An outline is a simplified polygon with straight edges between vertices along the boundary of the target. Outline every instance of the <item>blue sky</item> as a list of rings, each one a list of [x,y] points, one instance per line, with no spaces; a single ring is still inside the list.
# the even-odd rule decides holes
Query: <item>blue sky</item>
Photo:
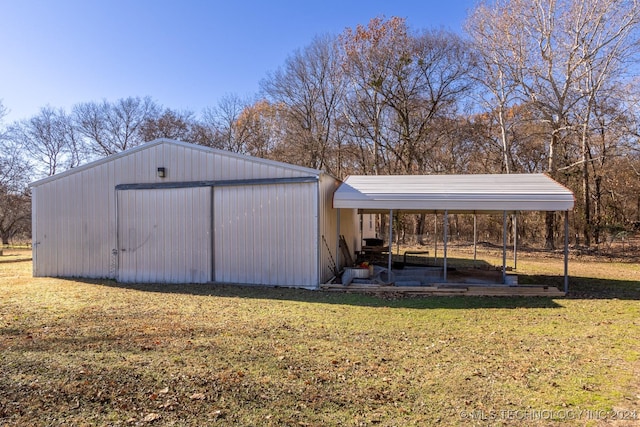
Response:
[[[341,33],[345,28],[367,23],[376,16],[403,16],[412,29],[439,28],[458,31],[476,0],[343,0],[199,1],[128,0],[0,0],[0,100],[10,111],[4,123],[33,116],[45,105],[68,110],[76,103],[106,99],[110,101],[130,96],[149,96],[165,107],[200,114],[205,107],[212,107],[226,94],[251,97],[258,92],[260,81],[283,64],[288,55],[309,44],[316,35]]]

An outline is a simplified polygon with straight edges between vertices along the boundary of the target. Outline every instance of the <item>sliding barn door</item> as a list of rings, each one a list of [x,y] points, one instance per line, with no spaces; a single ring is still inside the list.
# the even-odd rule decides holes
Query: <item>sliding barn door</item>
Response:
[[[209,187],[191,188],[118,190],[117,195],[119,263],[118,264],[118,280],[122,282],[135,283],[201,283],[210,282],[212,278],[211,191]]]

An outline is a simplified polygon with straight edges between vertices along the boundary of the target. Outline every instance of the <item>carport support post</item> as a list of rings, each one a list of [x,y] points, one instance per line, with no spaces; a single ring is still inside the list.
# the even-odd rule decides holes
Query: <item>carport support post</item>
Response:
[[[474,212],[473,217],[473,250],[474,256],[473,260],[474,260],[473,264],[474,268],[476,267],[477,253],[477,216]]]
[[[393,211],[392,208],[389,212],[389,236],[388,269],[388,279],[390,283],[391,281],[392,258],[392,251],[393,233],[392,235],[393,227]]]
[[[569,217],[568,219],[569,212],[565,210],[564,221],[564,279],[564,289],[565,295],[568,291],[568,257],[569,235]]]
[[[447,254],[448,232],[448,210],[445,210],[444,215],[443,238],[443,252],[444,250],[443,257],[443,278],[446,283],[447,279]]]
[[[437,213],[434,213],[434,265],[437,265],[437,218]]]
[[[340,266],[340,232],[341,232],[340,228],[341,224],[340,223],[341,211],[338,207],[338,209],[336,209],[337,214],[336,223],[337,228],[336,239],[336,270],[335,274],[338,275],[341,269]]]
[[[514,270],[517,270],[517,213],[514,212],[513,217],[513,241],[514,261]]]
[[[506,258],[507,236],[507,212],[503,210],[503,261],[502,270],[503,280],[503,284],[506,284]]]
[[[364,240],[363,227],[364,219],[364,215],[361,211],[359,214],[359,225],[360,237],[359,244],[357,247],[360,253],[361,251],[362,253],[362,247]]]

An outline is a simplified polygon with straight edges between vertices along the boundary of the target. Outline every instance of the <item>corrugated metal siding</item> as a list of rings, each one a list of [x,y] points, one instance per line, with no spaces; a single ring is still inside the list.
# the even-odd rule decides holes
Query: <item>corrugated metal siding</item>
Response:
[[[110,266],[110,254],[115,245],[115,211],[109,195],[114,191],[106,189],[104,183],[109,181],[105,170],[87,170],[70,179],[53,181],[45,186],[35,187],[33,197],[37,202],[33,215],[34,234],[33,239],[36,255],[34,274],[40,276],[106,277]]]
[[[338,210],[333,208],[333,194],[341,182],[330,176],[324,174],[320,180],[320,254],[320,279],[321,283],[325,283],[333,277],[334,273],[332,267],[332,262],[338,263],[337,267],[340,269],[347,266],[346,259],[338,249],[338,235],[344,235],[351,257],[355,256],[356,245],[358,237],[357,218],[356,211],[352,209],[340,209],[340,218],[338,221]]]
[[[255,186],[215,187],[214,192],[214,273],[216,282],[306,287],[316,288],[318,275],[317,251],[314,245],[317,239],[318,210],[317,191],[317,183],[280,184]]]
[[[318,279],[319,283],[325,283],[331,279],[334,275],[333,264],[336,258],[335,252],[336,250],[337,226],[337,213],[332,207],[332,201],[333,193],[337,187],[338,181],[328,175],[322,175],[319,181],[319,194],[318,194],[320,218],[318,226],[318,236],[315,245],[318,249],[319,257],[318,261],[319,269],[319,275]]]
[[[331,279],[334,275],[334,264],[338,259],[336,254],[338,238],[338,225],[337,210],[333,209],[331,200],[338,181],[326,175],[320,179],[320,194],[319,194],[321,218],[319,225],[319,231],[320,235],[317,243],[320,251],[319,263],[320,267],[320,273],[319,278],[320,282],[324,283]]]
[[[211,205],[211,188],[191,188],[118,191],[118,226],[119,260],[118,280],[122,282],[161,283],[205,283],[211,281]]]
[[[35,202],[33,214],[33,241],[35,249],[34,274],[38,276],[65,276],[99,278],[108,277],[115,278],[117,271],[116,242],[116,185],[132,183],[149,183],[209,180],[295,177],[308,176],[318,171],[242,156],[184,143],[161,141],[135,148],[131,150],[34,183],[32,189]],[[317,191],[307,185],[300,185],[313,194],[302,197],[296,190],[292,195],[280,196],[285,200],[302,200],[313,199],[313,206],[317,206]],[[299,272],[309,267],[300,267],[296,264],[292,267],[296,274],[287,277],[285,285],[309,274]],[[308,212],[309,203],[302,206],[289,206],[287,212],[300,212],[300,219]],[[156,176],[156,167],[167,167],[168,176],[163,179]],[[308,220],[316,228],[317,209]],[[281,213],[274,206],[267,212]],[[317,275],[317,262],[312,274]],[[296,246],[307,250],[308,242],[303,246]],[[230,192],[241,191],[235,186]],[[282,277],[280,273],[268,277]],[[280,224],[281,219],[272,219]],[[286,189],[297,187],[286,185]],[[273,238],[267,246],[274,244]],[[279,239],[278,244],[285,243]]]

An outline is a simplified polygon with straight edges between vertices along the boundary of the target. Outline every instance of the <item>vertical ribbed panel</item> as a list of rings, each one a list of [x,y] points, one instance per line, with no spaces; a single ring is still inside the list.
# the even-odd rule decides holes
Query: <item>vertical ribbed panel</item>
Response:
[[[316,183],[300,183],[234,187],[214,187],[214,203],[215,281],[220,282],[288,286],[313,287],[317,286],[317,254],[314,244],[317,233],[317,208]]]
[[[334,190],[337,185],[336,180],[327,176],[323,176],[319,183],[320,191],[319,195],[320,207],[319,235],[317,244],[319,248],[319,269],[319,281],[324,283],[334,276],[334,264],[337,260],[336,256],[337,236],[337,211],[332,208],[332,199]]]
[[[203,283],[211,281],[210,188],[193,188],[118,191],[118,214],[119,265],[118,280],[124,282],[155,283]]]
[[[33,213],[33,223],[34,227],[33,240],[37,260],[34,263],[34,274],[38,276],[56,276],[107,277],[112,261],[110,254],[115,245],[115,219],[114,188],[106,189],[104,184],[109,182],[107,167],[103,167],[84,171],[68,179],[55,180],[44,186],[34,188],[34,200],[38,201]]]
[[[320,180],[320,219],[319,223],[320,233],[319,239],[320,255],[319,263],[320,267],[320,282],[324,283],[331,279],[334,274],[332,263],[337,263],[338,270],[346,266],[346,260],[342,253],[338,250],[338,241],[339,235],[344,235],[351,256],[355,259],[355,252],[357,248],[357,218],[353,209],[340,209],[340,219],[338,222],[338,210],[333,208],[333,195],[340,182],[324,174]]]

